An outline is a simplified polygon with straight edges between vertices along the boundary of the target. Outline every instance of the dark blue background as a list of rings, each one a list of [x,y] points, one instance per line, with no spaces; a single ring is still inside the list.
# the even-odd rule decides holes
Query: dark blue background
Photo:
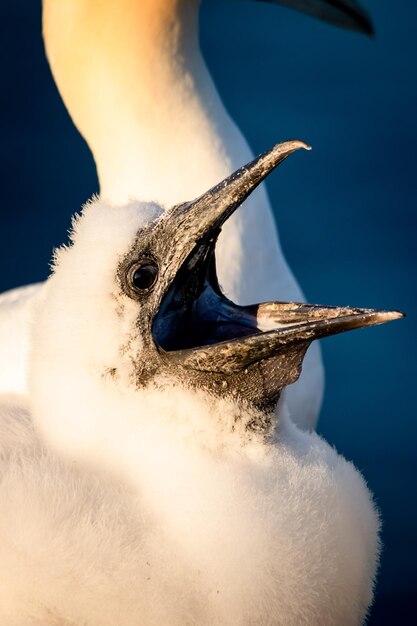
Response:
[[[403,309],[409,318],[383,327],[355,332],[322,342],[327,375],[326,393],[319,431],[363,471],[381,509],[384,523],[382,566],[370,624],[415,624],[416,504],[415,490],[417,427],[415,402],[416,314],[417,136],[417,3],[413,0],[367,0],[377,35],[372,40],[325,25],[291,11],[261,3],[207,0],[202,9],[202,47],[224,102],[257,153],[282,139],[301,138],[313,144],[314,152],[293,157],[268,183],[286,255],[311,302]],[[46,278],[52,247],[65,240],[70,216],[97,188],[94,164],[86,146],[73,127],[53,83],[43,52],[39,0],[0,1],[1,43],[1,171],[0,290]]]

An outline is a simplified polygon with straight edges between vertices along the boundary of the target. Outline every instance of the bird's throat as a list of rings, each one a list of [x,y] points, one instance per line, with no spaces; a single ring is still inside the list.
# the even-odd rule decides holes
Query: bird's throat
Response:
[[[228,172],[215,172],[202,188],[192,188],[192,181],[198,179],[196,172],[174,173],[172,163],[183,162],[182,153],[187,146],[188,162],[201,164],[201,155],[206,154],[207,145],[213,144],[213,129],[206,112],[209,101],[217,96],[200,53],[198,38],[199,0],[104,0],[100,1],[84,0],[45,0],[43,17],[45,45],[52,71],[62,97],[74,122],[91,149],[97,166],[102,195],[113,202],[125,202],[132,197],[169,203],[195,196]],[[201,144],[200,153],[193,154],[192,142]],[[216,153],[211,160],[217,164],[220,156]],[[203,164],[203,169],[209,170],[208,164]],[[155,172],[155,179],[148,172]]]

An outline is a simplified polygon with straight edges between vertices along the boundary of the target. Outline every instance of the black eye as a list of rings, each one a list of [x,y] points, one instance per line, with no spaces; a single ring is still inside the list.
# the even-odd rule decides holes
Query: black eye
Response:
[[[140,291],[147,290],[151,288],[155,283],[157,278],[158,272],[158,267],[152,262],[148,261],[144,263],[133,267],[130,273],[130,278],[133,288]]]

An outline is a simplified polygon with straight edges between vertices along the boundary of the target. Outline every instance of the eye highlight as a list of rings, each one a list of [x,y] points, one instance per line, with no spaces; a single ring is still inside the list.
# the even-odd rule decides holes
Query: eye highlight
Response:
[[[143,292],[151,289],[156,282],[158,275],[158,268],[155,262],[149,259],[147,259],[133,265],[130,269],[128,275],[128,280],[132,289],[137,292]]]

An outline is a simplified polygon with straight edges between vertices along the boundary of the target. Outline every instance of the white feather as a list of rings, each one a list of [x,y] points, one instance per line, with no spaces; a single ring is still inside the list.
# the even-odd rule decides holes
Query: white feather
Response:
[[[273,440],[268,442],[244,428],[253,415],[228,401],[213,400],[204,394],[183,389],[175,380],[158,380],[149,390],[137,389],[134,380],[135,359],[140,358],[142,342],[135,324],[139,305],[120,292],[116,278],[118,262],[129,251],[138,229],[161,212],[155,205],[132,205],[116,208],[97,201],[85,207],[82,217],[76,220],[72,246],[56,255],[55,270],[34,312],[31,364],[31,407],[19,396],[5,398],[1,404],[0,563],[0,623],[15,626],[67,624],[73,626],[240,625],[259,624],[328,626],[361,624],[371,600],[378,549],[378,516],[361,474],[315,434],[302,432],[291,423],[284,405],[280,407]],[[117,368],[118,376],[109,375],[109,368]]]
[[[94,4],[83,0],[44,0],[44,36],[47,53],[57,85],[75,123],[92,150],[98,171],[102,197],[113,203],[127,202],[132,198],[158,202],[166,206],[193,199],[254,157],[243,136],[224,108],[201,54],[198,39],[198,19],[199,1],[155,0],[103,0]],[[303,301],[304,297],[284,258],[279,242],[272,212],[265,188],[259,188],[225,226],[217,247],[217,262],[220,281],[227,295],[240,304],[273,300]],[[314,344],[305,358],[301,380],[286,391],[292,419],[303,428],[315,427],[323,392],[323,370],[318,345]],[[25,392],[26,388],[25,356],[25,346],[18,343],[14,350],[18,360],[9,365],[16,373],[11,385],[0,360],[0,390]],[[25,311],[8,323],[7,332],[14,323],[8,343],[27,334],[27,315]],[[21,306],[31,306],[28,299]]]

